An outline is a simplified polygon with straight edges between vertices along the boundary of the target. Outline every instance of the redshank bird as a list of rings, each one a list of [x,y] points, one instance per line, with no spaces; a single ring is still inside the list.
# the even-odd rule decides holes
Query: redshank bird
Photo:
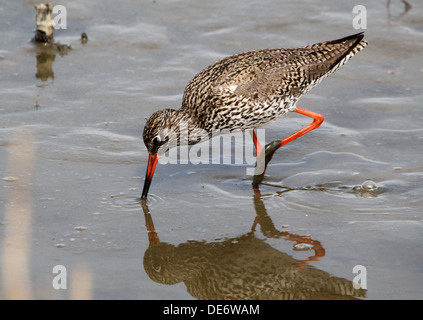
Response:
[[[320,114],[296,107],[297,100],[348,61],[353,56],[367,45],[362,32],[347,37],[297,48],[264,49],[236,54],[218,61],[197,74],[186,86],[183,97],[182,106],[179,110],[165,109],[153,113],[144,127],[143,139],[149,153],[148,165],[141,199],[146,199],[159,156],[171,148],[182,145],[192,145],[204,140],[204,135],[211,137],[218,132],[231,132],[237,130],[250,130],[256,150],[257,158],[266,152],[266,166],[274,151],[293,140],[320,126],[325,118]],[[312,123],[284,139],[268,145],[270,150],[263,150],[254,130],[276,120],[289,112],[294,112],[314,118]],[[182,137],[182,132],[188,132],[187,137]],[[260,174],[264,174],[265,167]]]

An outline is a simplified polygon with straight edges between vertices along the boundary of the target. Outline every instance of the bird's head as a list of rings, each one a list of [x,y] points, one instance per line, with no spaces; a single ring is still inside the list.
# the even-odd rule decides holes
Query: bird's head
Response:
[[[169,109],[165,109],[156,112],[150,116],[144,128],[143,135],[144,143],[149,153],[148,165],[143,189],[141,199],[146,199],[153,176],[158,160],[159,156],[164,154],[169,149],[178,145],[178,141],[180,133],[179,123],[180,121],[180,114],[177,110]]]
[[[146,123],[143,133],[143,137],[144,143],[150,155],[161,155],[171,148],[177,145],[179,134],[179,129],[177,119],[178,114],[177,110],[168,109],[164,109],[156,112],[152,114]]]

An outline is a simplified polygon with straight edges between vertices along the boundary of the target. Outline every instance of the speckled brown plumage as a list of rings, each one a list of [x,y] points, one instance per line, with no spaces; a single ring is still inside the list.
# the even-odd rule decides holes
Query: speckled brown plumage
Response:
[[[360,289],[354,289],[353,284],[350,280],[333,276],[326,272],[309,265],[299,268],[300,262],[288,254],[277,250],[266,243],[265,240],[256,238],[254,234],[250,233],[240,237],[219,242],[208,243],[199,241],[190,241],[176,246],[162,242],[156,245],[151,245],[144,254],[144,269],[152,280],[159,283],[171,285],[182,282],[186,285],[188,292],[197,299],[238,300],[288,300],[311,299],[352,299],[366,296],[366,290]]]
[[[187,129],[191,136],[198,136],[217,131],[255,129],[273,121],[291,111],[295,111],[295,105],[299,98],[336,70],[358,52],[366,46],[367,42],[363,40],[363,34],[359,33],[342,39],[320,43],[298,48],[286,49],[266,49],[242,53],[227,57],[209,66],[194,77],[188,84],[184,92],[182,107],[178,110],[166,109],[154,113],[147,122],[144,130],[143,137],[146,146],[150,154],[154,154],[167,142],[165,150],[172,146],[184,144],[178,140],[180,128]],[[197,140],[190,140],[188,144],[195,144]],[[198,134],[192,134],[196,129]]]
[[[155,112],[146,123],[143,134],[143,140],[149,152],[148,164],[141,199],[146,199],[159,156],[169,149],[177,146],[197,144],[214,136],[238,130],[255,129],[274,121],[288,112],[293,111],[314,118],[313,123],[282,140],[275,150],[321,125],[324,119],[322,115],[296,107],[297,100],[326,77],[335,71],[355,54],[366,46],[367,42],[363,40],[363,32],[340,39],[292,49],[266,49],[242,53],[227,57],[209,66],[194,77],[185,88],[182,105],[179,110],[167,109]],[[262,178],[268,162],[260,161],[266,163],[254,174],[260,179],[253,179],[256,185]],[[258,144],[253,130],[253,140],[259,157],[262,147]],[[271,155],[265,155],[269,159],[273,156],[274,149]]]

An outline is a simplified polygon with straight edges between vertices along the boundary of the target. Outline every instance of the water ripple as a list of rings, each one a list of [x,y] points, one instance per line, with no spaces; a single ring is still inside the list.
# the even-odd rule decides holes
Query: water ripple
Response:
[[[121,210],[122,211],[138,211],[142,210],[142,202],[139,195],[129,194],[120,194],[116,195],[111,195],[110,202],[113,207]],[[162,198],[156,195],[150,193],[148,196],[147,203],[149,209],[153,209],[157,207],[165,201]]]

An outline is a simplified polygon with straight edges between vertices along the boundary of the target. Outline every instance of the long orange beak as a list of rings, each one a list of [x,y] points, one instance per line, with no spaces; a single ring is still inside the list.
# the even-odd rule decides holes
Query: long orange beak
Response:
[[[145,179],[144,185],[141,197],[141,200],[146,199],[147,197],[148,192],[153,176],[158,160],[158,158],[157,154],[153,155],[149,154],[148,164]]]

